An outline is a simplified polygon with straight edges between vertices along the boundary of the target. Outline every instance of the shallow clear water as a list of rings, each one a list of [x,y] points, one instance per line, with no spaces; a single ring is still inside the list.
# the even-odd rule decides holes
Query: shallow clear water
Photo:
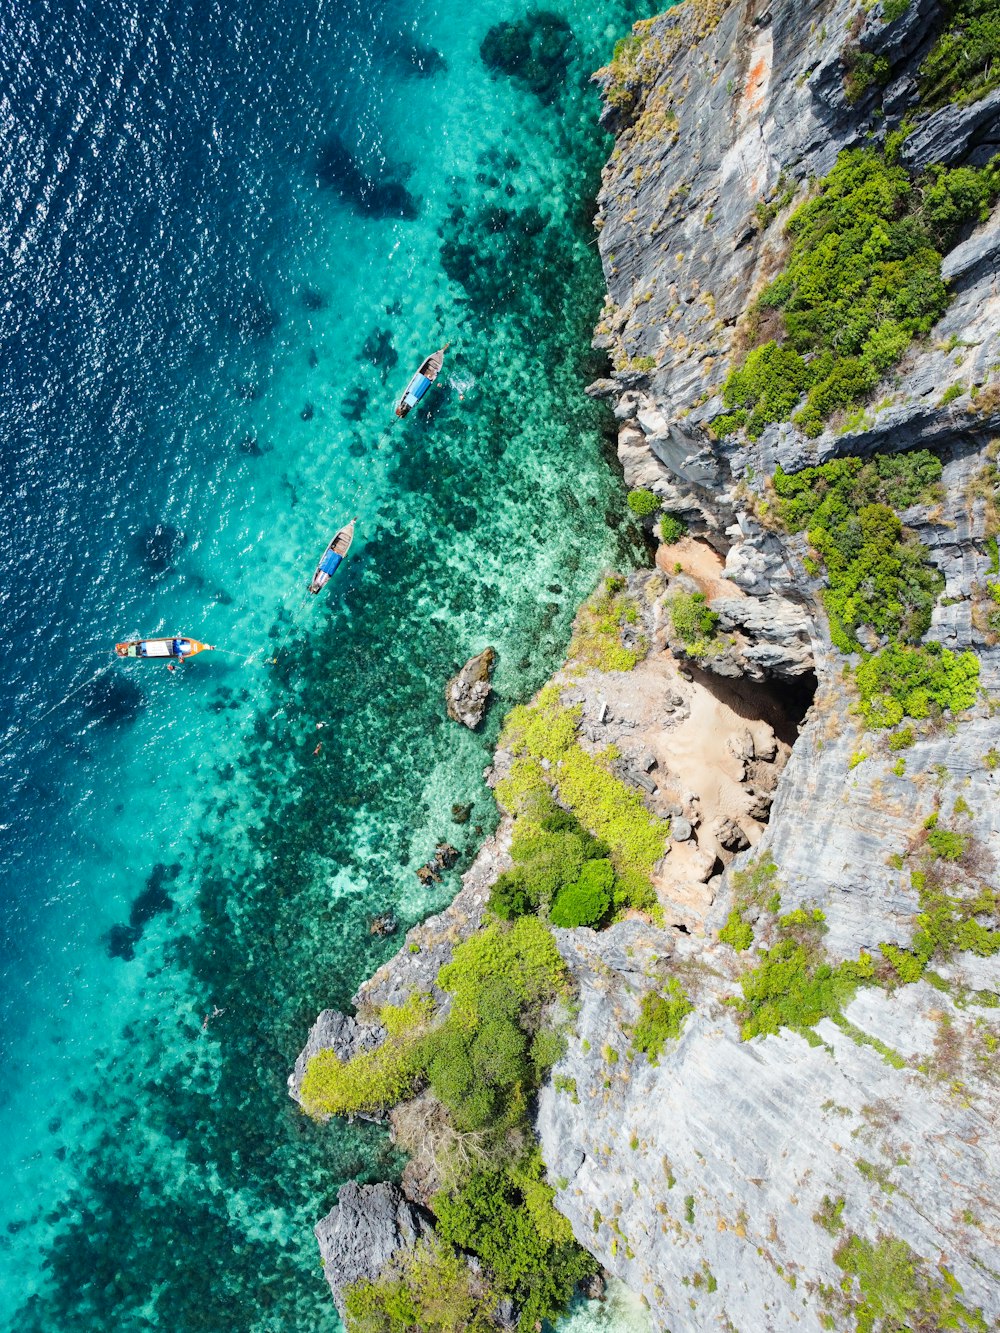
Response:
[[[345,1179],[387,1176],[397,1167],[381,1129],[305,1123],[287,1098],[284,1078],[317,1010],[341,1004],[394,946],[368,935],[369,918],[391,905],[407,925],[451,897],[454,880],[423,890],[414,871],[444,837],[469,857],[495,816],[481,776],[504,706],[536,687],[560,656],[574,608],[605,565],[629,557],[620,488],[605,460],[607,417],[580,392],[600,368],[586,350],[602,287],[588,219],[606,143],[586,77],[638,13],[623,4],[555,6],[570,28],[553,32],[567,59],[543,97],[485,66],[478,49],[490,25],[525,12],[500,1],[298,5],[256,0],[248,7],[115,0],[72,7],[25,4],[0,16],[1,169],[0,586],[8,641],[0,693],[3,1056],[0,1077],[0,1323],[21,1330],[328,1330],[338,1328],[310,1230]],[[444,680],[486,642],[498,648],[497,703],[483,735],[472,736],[444,718]],[[179,671],[108,658],[115,639],[179,631],[221,646]],[[385,432],[394,399],[423,355],[449,338],[453,346],[427,406]],[[330,534],[354,511],[360,519],[352,555],[320,599],[303,591]],[[473,803],[469,823],[452,823],[452,805]]]

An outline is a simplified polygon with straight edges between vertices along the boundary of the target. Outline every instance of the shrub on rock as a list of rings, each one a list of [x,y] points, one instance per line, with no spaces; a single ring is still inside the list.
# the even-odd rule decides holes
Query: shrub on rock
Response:
[[[553,924],[561,927],[592,926],[598,924],[607,913],[611,905],[614,876],[613,868],[609,860],[591,860],[584,865],[577,881],[566,886],[559,892],[552,906],[551,919]]]

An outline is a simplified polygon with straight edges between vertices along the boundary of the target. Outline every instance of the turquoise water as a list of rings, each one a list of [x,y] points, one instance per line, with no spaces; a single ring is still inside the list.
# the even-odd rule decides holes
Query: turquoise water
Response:
[[[37,3],[4,26],[4,308],[6,382],[0,390],[2,557],[9,643],[1,692],[4,780],[0,1315],[17,1330],[325,1330],[338,1328],[310,1229],[345,1179],[389,1176],[398,1166],[380,1128],[306,1123],[286,1097],[285,1076],[317,1010],[341,1004],[394,946],[369,936],[369,918],[391,906],[406,926],[451,897],[455,878],[424,890],[414,872],[443,837],[469,858],[496,816],[481,777],[504,708],[536,687],[560,657],[575,607],[606,565],[631,558],[620,485],[607,463],[609,420],[580,390],[601,368],[586,350],[603,289],[589,218],[606,144],[586,77],[637,14],[619,4],[562,6],[536,41],[535,85],[486,69],[479,47],[491,26],[526,12],[501,3],[302,7],[256,2],[240,12],[163,3],[54,10]],[[497,701],[483,736],[447,722],[441,693],[449,673],[488,642],[498,648]],[[173,675],[148,663],[108,663],[115,639],[176,631],[220,645]],[[429,403],[383,436],[394,399],[422,356],[448,338],[453,346]],[[325,542],[356,507],[359,531],[350,558],[320,599],[302,595]],[[469,823],[452,823],[452,805],[473,803]]]

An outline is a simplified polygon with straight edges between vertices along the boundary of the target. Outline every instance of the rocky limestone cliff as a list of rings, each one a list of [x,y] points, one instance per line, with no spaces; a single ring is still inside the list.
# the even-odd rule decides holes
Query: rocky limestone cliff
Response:
[[[595,343],[609,351],[616,371],[589,391],[610,398],[619,422],[619,453],[629,485],[650,488],[723,556],[735,597],[701,582],[725,628],[739,634],[738,670],[779,679],[816,671],[819,692],[778,785],[771,820],[755,853],[773,856],[783,908],[822,909],[831,962],[913,939],[919,904],[907,861],[928,818],[961,802],[984,881],[995,884],[1000,843],[997,775],[985,758],[1000,741],[993,703],[1000,657],[975,610],[989,563],[988,506],[974,484],[1000,426],[1000,394],[969,391],[995,382],[998,365],[1000,214],[996,213],[943,259],[952,305],[928,339],[913,346],[859,426],[807,439],[790,424],[769,425],[757,441],[716,440],[708,425],[724,408],[719,391],[739,352],[739,321],[756,292],[779,270],[788,244],[781,225],[842,149],[882,140],[915,106],[915,73],[932,40],[933,0],[916,0],[895,24],[850,3],[692,3],[640,27],[643,53],[627,73],[602,76],[614,99],[604,116],[618,138],[602,184],[598,224],[609,295]],[[579,982],[583,1005],[576,1037],[556,1077],[542,1092],[539,1125],[545,1159],[578,1239],[647,1299],[661,1328],[730,1328],[855,1327],[856,1313],[841,1301],[837,1247],[852,1233],[873,1246],[902,1238],[939,1283],[943,1264],[990,1325],[1000,1316],[1000,1210],[997,1205],[1000,1105],[995,1055],[1000,972],[997,960],[958,955],[931,984],[859,991],[840,1025],[824,1019],[811,1042],[790,1032],[744,1042],[723,998],[733,995],[737,957],[728,947],[624,924],[602,933],[559,932],[559,947]],[[833,457],[915,448],[930,448],[943,460],[944,503],[904,513],[947,581],[928,636],[979,656],[984,700],[958,724],[929,730],[899,763],[877,734],[862,735],[813,580],[802,563],[806,544],[759,522],[757,496],[778,465],[790,472]],[[920,118],[903,151],[911,169],[937,162],[983,164],[1000,146],[997,96]],[[656,1066],[629,1049],[641,995],[667,973],[684,979],[698,1007]],[[891,63],[879,117],[872,96],[848,105],[842,55],[849,38]],[[709,934],[723,925],[735,899],[728,880],[705,918]]]
[[[739,347],[740,321],[753,297],[779,269],[789,244],[781,226],[842,150],[882,141],[916,106],[915,72],[933,40],[937,0],[914,0],[899,21],[885,25],[879,4],[866,11],[848,0],[808,0],[800,4],[690,0],[646,27],[636,75],[604,114],[617,142],[604,174],[597,223],[609,295],[594,344],[609,351],[617,371],[589,392],[611,397],[620,426],[619,453],[629,485],[649,487],[727,557],[726,576],[754,600],[724,609],[735,626],[745,614],[750,639],[764,640],[761,621],[799,623],[802,604],[818,620],[817,601],[791,545],[754,521],[748,483],[836,456],[929,447],[943,456],[949,504],[930,537],[948,581],[947,605],[938,608],[934,635],[951,646],[971,644],[972,583],[983,564],[983,510],[964,498],[985,444],[1000,432],[1000,393],[970,394],[996,378],[1000,357],[1000,210],[943,260],[953,302],[938,326],[873,396],[878,405],[859,427],[808,440],[787,423],[769,426],[757,442],[717,441],[706,427],[723,409],[720,391]],[[922,120],[904,144],[903,158],[914,171],[936,162],[980,164],[1000,149],[1000,98],[995,94],[969,107],[945,107]],[[843,51],[850,40],[891,62],[892,78],[876,117],[871,96],[851,107],[844,91]],[[801,653],[782,663],[772,651],[767,670],[791,674],[802,669]],[[996,649],[986,652],[985,681],[996,684]],[[944,409],[939,403],[953,385],[960,391]]]
[[[340,1189],[337,1204],[316,1226],[315,1231],[326,1276],[339,1313],[343,1318],[345,1311],[345,1289],[360,1280],[373,1281],[392,1260],[430,1236],[432,1229],[429,1218],[405,1199],[400,1189],[386,1182],[362,1186],[351,1180]]]

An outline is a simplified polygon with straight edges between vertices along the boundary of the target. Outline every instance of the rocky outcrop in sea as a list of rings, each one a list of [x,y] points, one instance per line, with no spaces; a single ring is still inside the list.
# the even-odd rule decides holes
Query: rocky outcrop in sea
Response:
[[[472,657],[448,683],[445,694],[448,717],[474,731],[483,720],[492,690],[491,682],[496,660],[495,650],[490,647]]]

